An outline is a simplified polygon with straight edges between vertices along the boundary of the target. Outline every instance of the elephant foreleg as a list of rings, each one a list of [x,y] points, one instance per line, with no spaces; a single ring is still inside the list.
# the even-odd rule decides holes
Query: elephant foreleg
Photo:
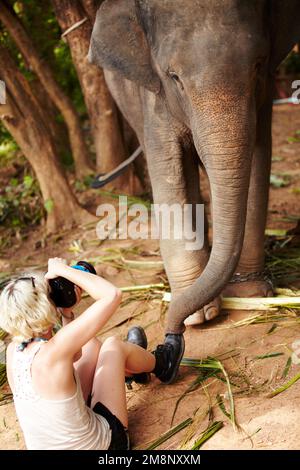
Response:
[[[264,274],[264,250],[265,230],[267,215],[272,147],[271,132],[272,102],[270,98],[259,112],[257,124],[257,135],[255,148],[253,157],[247,207],[247,215],[243,247],[236,273],[231,282],[223,292],[224,296],[244,297],[265,296],[272,295],[272,287],[270,283],[266,278]]]
[[[189,138],[176,135],[173,129],[163,127],[161,120],[157,129],[152,120],[151,129],[145,130],[145,144],[148,163],[148,167],[152,185],[154,202],[159,205],[166,203],[170,209],[175,203],[183,208],[184,204],[202,204],[199,185],[198,157]],[[176,298],[199,277],[206,265],[209,257],[207,234],[205,234],[203,248],[190,251],[186,249],[187,239],[160,239],[161,252],[172,293],[172,302],[176,303]],[[216,299],[192,316],[191,323],[197,324],[215,317],[219,314],[220,301]],[[177,323],[176,319],[168,317],[166,331],[174,332],[173,323]],[[178,312],[179,317],[181,312]]]

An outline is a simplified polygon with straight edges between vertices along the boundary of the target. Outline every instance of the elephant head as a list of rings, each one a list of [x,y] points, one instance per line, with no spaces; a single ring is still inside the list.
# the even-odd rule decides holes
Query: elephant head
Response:
[[[266,100],[271,100],[272,77],[277,67],[300,37],[300,7],[297,0],[162,0],[106,0],[98,11],[91,40],[89,59],[104,68],[115,71],[166,101],[170,114],[191,131],[196,149],[207,171],[210,182],[213,214],[213,244],[209,262],[199,279],[176,300],[176,309],[181,308],[187,315],[196,311],[220,293],[223,287],[230,279],[238,263],[243,241],[251,160],[255,143],[257,111]]]

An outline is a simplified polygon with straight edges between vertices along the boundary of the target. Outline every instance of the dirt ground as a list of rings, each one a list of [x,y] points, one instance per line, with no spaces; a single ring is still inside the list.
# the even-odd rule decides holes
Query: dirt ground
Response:
[[[295,321],[277,323],[275,328],[272,322],[233,328],[233,322],[252,316],[253,312],[233,312],[223,311],[218,319],[203,327],[188,328],[185,335],[186,345],[185,357],[196,358],[219,357],[228,373],[233,384],[236,417],[239,428],[236,432],[230,421],[217,404],[217,394],[222,397],[225,407],[229,410],[228,394],[225,382],[213,377],[205,381],[199,388],[183,397],[178,406],[173,425],[178,424],[190,417],[194,419],[192,424],[170,438],[158,448],[165,449],[191,448],[210,421],[223,421],[223,428],[204,444],[203,449],[300,449],[300,382],[296,382],[291,388],[273,398],[268,397],[269,393],[300,372],[299,365],[292,365],[285,379],[282,373],[291,354],[293,341],[300,340],[300,324]],[[94,227],[85,227],[45,239],[40,229],[32,232],[26,241],[15,245],[0,256],[0,270],[7,271],[19,267],[45,265],[49,256],[64,256],[68,261],[93,258],[103,255],[111,255],[110,248],[123,250],[125,258],[160,260],[157,241],[107,241],[101,244],[97,241]],[[278,106],[274,109],[272,174],[289,179],[288,186],[277,188],[271,187],[268,223],[267,228],[292,228],[295,222],[286,216],[300,216],[300,143],[287,141],[300,127],[300,106]],[[147,386],[134,385],[128,392],[129,425],[133,446],[145,449],[147,444],[169,430],[176,403],[198,375],[196,369],[181,366],[177,382],[167,386],[155,379]],[[148,299],[126,294],[123,304],[100,335],[103,339],[114,334],[124,338],[129,327],[135,324],[142,325],[146,330],[150,349],[163,339],[164,316],[165,312],[160,295],[150,295]],[[122,269],[113,261],[95,263],[97,271],[119,286],[160,282],[164,275],[159,269]],[[0,449],[24,449],[24,442],[12,403],[0,405]],[[90,192],[88,202],[91,206],[101,201],[96,193]],[[264,359],[257,356],[276,355]],[[81,304],[80,309],[84,309],[87,300]]]

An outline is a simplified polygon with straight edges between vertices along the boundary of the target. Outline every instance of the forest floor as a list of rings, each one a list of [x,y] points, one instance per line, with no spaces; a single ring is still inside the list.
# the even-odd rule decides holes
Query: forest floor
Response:
[[[272,398],[267,395],[300,372],[299,365],[292,364],[290,368],[285,366],[291,355],[293,342],[300,339],[300,322],[296,315],[280,321],[263,316],[264,322],[251,324],[246,320],[259,312],[245,311],[223,311],[219,318],[203,327],[188,328],[185,334],[186,348],[185,357],[203,359],[208,357],[219,358],[228,373],[232,389],[238,430],[234,430],[232,422],[221,409],[230,410],[228,388],[220,373],[203,381],[195,390],[183,395],[199,374],[200,369],[182,366],[176,383],[166,386],[155,379],[147,386],[133,385],[132,390],[128,390],[129,427],[133,446],[146,449],[150,442],[160,437],[172,427],[191,417],[193,422],[164,442],[157,448],[170,449],[190,448],[211,422],[222,422],[224,426],[203,445],[202,449],[300,449],[300,380],[285,391]],[[141,240],[110,240],[100,243],[96,236],[95,226],[79,228],[44,239],[42,229],[33,230],[27,240],[17,243],[0,255],[0,271],[12,271],[34,266],[46,267],[47,259],[52,256],[62,256],[70,261],[82,259],[93,261],[98,272],[119,286],[128,286],[163,282],[166,274],[158,267],[134,266],[123,259],[160,261],[157,241]],[[275,182],[281,179],[286,186],[276,188],[271,186],[267,229],[291,229],[295,224],[292,216],[300,216],[300,141],[291,139],[300,128],[300,106],[278,106],[274,109],[272,174],[276,175]],[[125,339],[128,327],[137,324],[144,326],[148,337],[150,350],[163,340],[163,336],[166,307],[158,290],[125,293],[122,305],[100,334],[100,339],[115,334]],[[24,441],[15,413],[13,403],[0,403],[0,449],[24,449]],[[101,201],[99,194],[91,190],[80,195],[91,208]],[[89,301],[85,299],[78,308],[80,312]],[[244,326],[237,327],[236,322],[244,319]],[[178,401],[178,407],[172,424],[172,416]]]

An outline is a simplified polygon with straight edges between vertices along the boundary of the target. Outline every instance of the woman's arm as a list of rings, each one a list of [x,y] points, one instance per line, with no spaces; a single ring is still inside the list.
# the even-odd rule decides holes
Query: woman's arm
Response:
[[[61,320],[63,328],[64,327],[75,319],[75,316],[73,310],[73,309],[76,306],[69,308],[59,308],[58,310],[61,315]],[[77,362],[82,356],[82,347],[80,350],[76,352],[73,358],[73,363]],[[76,286],[75,288],[76,290],[81,292],[81,289]],[[78,301],[77,301],[78,304],[80,300],[80,297]],[[81,293],[80,296],[81,297]]]
[[[46,279],[52,279],[59,276],[63,277],[69,280],[79,287],[87,292],[93,299],[97,300],[106,296],[114,295],[119,289],[112,284],[99,276],[87,272],[72,268],[66,264],[65,260],[58,258],[53,258],[48,260],[48,271],[45,276]]]
[[[48,268],[48,272],[45,277],[49,279],[59,276],[64,277],[88,292],[88,294],[96,300],[89,308],[77,318],[64,326],[57,333],[49,342],[49,346],[51,346],[51,357],[56,360],[60,358],[72,359],[75,353],[92,338],[96,335],[116,310],[120,303],[121,299],[121,291],[112,284],[99,276],[86,272],[74,269],[66,265],[64,261],[56,258],[49,260]]]

